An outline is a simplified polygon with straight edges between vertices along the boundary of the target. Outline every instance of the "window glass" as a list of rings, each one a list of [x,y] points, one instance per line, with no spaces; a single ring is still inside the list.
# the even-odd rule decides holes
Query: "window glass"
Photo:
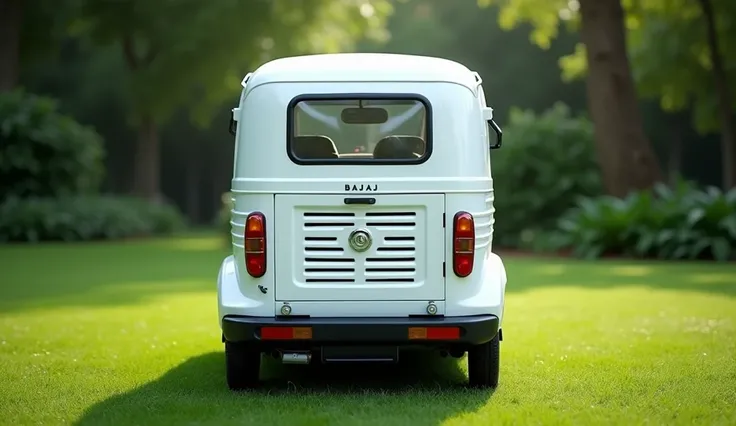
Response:
[[[345,163],[420,163],[425,161],[430,152],[428,108],[422,100],[414,99],[304,99],[292,104],[288,144],[291,158],[298,163],[333,162],[340,164]]]

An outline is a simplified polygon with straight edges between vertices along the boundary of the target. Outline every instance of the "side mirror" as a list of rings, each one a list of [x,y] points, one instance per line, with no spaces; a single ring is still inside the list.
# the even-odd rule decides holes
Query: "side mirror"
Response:
[[[235,116],[236,112],[239,112],[239,108],[236,108],[232,109],[231,114],[229,125],[229,133],[234,136],[236,135],[237,127],[237,121],[235,120]]]
[[[488,120],[488,123],[489,129],[493,130],[496,135],[496,143],[490,146],[490,149],[497,149],[501,148],[502,144],[502,137],[503,133],[502,130],[495,121],[491,119],[492,120]]]
[[[237,124],[235,120],[231,117],[230,119],[229,126],[229,133],[234,136],[236,135],[237,128]]]

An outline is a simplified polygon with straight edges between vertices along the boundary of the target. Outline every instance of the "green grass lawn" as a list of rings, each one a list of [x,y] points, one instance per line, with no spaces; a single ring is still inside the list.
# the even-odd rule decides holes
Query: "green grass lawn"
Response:
[[[736,266],[689,263],[580,262],[563,260],[507,259],[508,285],[500,386],[495,392],[464,389],[465,360],[413,357],[394,367],[315,366],[286,368],[272,361],[264,366],[267,380],[264,391],[236,394],[227,391],[224,379],[224,357],[216,315],[216,273],[225,252],[215,239],[199,237],[142,243],[0,247],[0,423],[11,425],[40,424],[119,425],[370,425],[609,424],[736,424]]]

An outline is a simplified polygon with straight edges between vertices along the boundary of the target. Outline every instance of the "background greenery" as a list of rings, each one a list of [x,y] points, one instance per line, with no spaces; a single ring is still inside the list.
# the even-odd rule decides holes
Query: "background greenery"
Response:
[[[492,151],[492,171],[494,178],[496,221],[494,229],[494,247],[532,247],[539,234],[554,227],[558,218],[575,204],[577,197],[603,195],[603,188],[593,146],[593,124],[583,116],[572,117],[570,109],[563,104],[559,103],[539,115],[529,110],[512,109],[504,132],[507,136],[502,150]]]
[[[662,178],[628,196],[611,197],[602,155],[583,80],[588,73],[577,2],[524,0],[501,4],[492,1],[388,0],[331,2],[326,0],[200,3],[77,0],[52,8],[40,0],[28,0],[21,24],[17,89],[0,93],[0,185],[3,216],[0,238],[10,241],[27,241],[113,238],[171,233],[185,225],[219,227],[229,239],[228,196],[233,147],[227,128],[229,112],[239,97],[239,79],[265,61],[281,56],[315,52],[357,51],[423,54],[458,60],[483,75],[485,94],[507,136],[503,149],[492,153],[496,211],[495,248],[567,251],[580,256],[619,255],[670,258],[733,258],[731,223],[736,220],[722,157],[723,133],[717,117],[717,91],[711,84],[711,67],[702,59],[708,50],[705,16],[694,6],[673,0],[637,7],[624,1],[630,56],[646,138],[652,142]],[[734,8],[720,0],[711,0],[718,11],[717,36],[723,50],[736,44],[736,35],[730,30]],[[687,195],[662,199],[662,187],[688,182]],[[695,220],[691,209],[712,209]],[[735,63],[726,56],[727,78]],[[725,189],[718,197],[709,187]],[[164,15],[170,24],[158,25]]]
[[[149,0],[0,0],[0,414],[0,424],[151,425],[215,424],[384,425],[592,424],[736,425],[736,275],[733,260],[736,255],[736,88],[736,1],[722,0]],[[506,138],[503,149],[492,152],[497,211],[493,250],[501,252],[508,273],[500,387],[495,392],[466,389],[466,360],[406,357],[395,367],[336,366],[292,367],[266,362],[263,369],[264,391],[237,395],[227,390],[214,282],[217,269],[229,252],[233,141],[226,128],[244,75],[269,59],[296,54],[340,51],[396,52],[438,56],[460,61],[483,76],[485,93]],[[615,96],[599,95],[613,83]],[[557,258],[568,253],[587,260]],[[602,104],[611,114],[596,114]]]
[[[56,100],[26,93],[22,89],[6,93],[0,93],[0,133],[3,142],[0,146],[0,200],[12,197],[41,196],[55,197],[78,193],[90,193],[98,190],[103,179],[103,142],[101,137],[93,128],[78,124],[72,117],[59,113]]]
[[[568,106],[573,116],[586,111],[585,85],[579,79],[568,83],[561,79],[558,59],[574,52],[579,39],[578,33],[561,30],[543,50],[529,42],[530,27],[527,23],[508,31],[498,26],[499,7],[480,8],[474,0],[445,1],[433,0],[414,0],[390,2],[375,2],[374,19],[366,23],[352,12],[340,12],[339,2],[324,2],[335,5],[318,13],[332,23],[328,30],[316,31],[309,37],[280,26],[267,33],[273,40],[238,35],[237,40],[261,40],[254,46],[238,43],[227,33],[212,41],[219,62],[208,63],[205,70],[192,69],[191,62],[204,65],[204,55],[196,61],[176,56],[178,68],[192,74],[180,77],[168,69],[155,70],[168,82],[160,88],[157,82],[147,91],[171,104],[157,124],[160,149],[160,192],[186,214],[192,224],[209,224],[218,216],[221,194],[229,189],[232,137],[226,132],[230,109],[237,103],[240,78],[269,58],[309,51],[357,50],[429,54],[461,61],[483,76],[486,95],[502,127],[511,126],[509,111],[514,107],[541,114],[559,101]],[[33,13],[23,24],[29,45],[24,50],[20,83],[30,92],[59,99],[61,111],[92,127],[103,137],[105,146],[105,176],[102,189],[106,192],[133,193],[136,144],[139,131],[134,110],[138,74],[143,85],[147,72],[129,69],[122,51],[122,41],[96,34],[103,26],[98,19],[83,25],[84,17],[95,12],[110,20],[119,10],[77,12],[68,1],[70,11],[57,5],[52,13],[44,14],[43,1],[27,0]],[[692,104],[687,103],[680,114],[666,112],[657,98],[640,100],[645,126],[663,165],[669,165],[675,140],[680,140],[681,161],[673,167],[675,173],[703,185],[721,185],[719,135],[715,132],[700,134],[691,122]],[[227,21],[217,22],[218,13],[237,15],[225,6],[215,6],[211,20],[197,25],[180,20],[163,1],[157,8],[135,12],[168,17],[166,29],[181,48],[204,53],[195,43],[215,26],[229,28]],[[647,69],[668,76],[675,67],[651,58]],[[73,24],[74,33],[41,32],[35,29],[46,24],[53,21],[52,28]],[[251,28],[250,20],[264,20],[255,9],[240,17],[238,28]],[[212,101],[198,96],[205,81]],[[187,92],[169,99],[172,86]],[[293,17],[295,24],[309,20],[306,15]],[[652,46],[661,45],[663,38],[655,35]],[[145,41],[140,41],[139,56],[146,52]],[[501,162],[505,149],[496,154],[493,160]],[[242,61],[231,58],[233,53],[242,56]],[[634,73],[645,69],[635,63]],[[190,97],[189,87],[194,91],[194,103]],[[309,10],[310,3],[304,2],[304,10]],[[43,22],[31,19],[38,14]],[[314,27],[325,21],[314,20]],[[293,7],[295,15],[302,8]]]

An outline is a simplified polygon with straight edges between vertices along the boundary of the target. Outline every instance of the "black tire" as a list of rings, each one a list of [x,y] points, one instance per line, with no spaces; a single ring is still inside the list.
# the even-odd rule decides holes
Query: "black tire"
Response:
[[[252,349],[241,343],[237,343],[225,342],[226,375],[228,387],[232,390],[243,390],[257,387],[259,383],[260,375],[261,353]]]
[[[486,343],[472,347],[468,352],[468,361],[469,383],[471,387],[490,388],[495,389],[498,385],[499,381],[500,359],[500,350],[499,333],[490,341]]]

